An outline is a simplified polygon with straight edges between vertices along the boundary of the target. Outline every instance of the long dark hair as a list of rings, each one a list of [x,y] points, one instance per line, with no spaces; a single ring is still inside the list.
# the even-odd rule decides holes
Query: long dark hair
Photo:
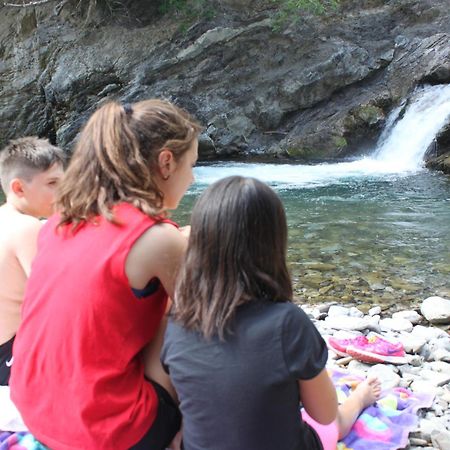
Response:
[[[181,158],[198,136],[201,129],[198,123],[183,110],[164,100],[152,99],[124,106],[116,102],[111,102],[104,105],[91,116],[80,135],[72,159],[60,185],[57,201],[57,208],[61,216],[60,224],[72,223],[74,230],[80,223],[102,214],[107,220],[114,221],[112,207],[119,202],[129,202],[148,215],[160,215],[163,211],[163,195],[155,183],[154,175],[158,168],[157,163],[159,154],[164,147],[170,149],[176,159]]]
[[[209,187],[200,197],[193,208],[188,249],[179,274],[172,313],[174,320],[182,324],[185,328],[200,331],[207,339],[216,334],[223,338],[237,307],[245,302],[265,300],[276,302],[292,301],[292,284],[286,264],[287,238],[287,224],[284,210],[281,200],[269,186],[255,179],[233,176],[218,181]]]

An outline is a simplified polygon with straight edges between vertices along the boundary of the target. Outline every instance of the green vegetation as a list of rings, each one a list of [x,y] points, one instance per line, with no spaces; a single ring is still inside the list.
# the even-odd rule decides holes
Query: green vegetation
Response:
[[[278,11],[276,14],[274,22],[274,30],[278,30],[287,25],[285,24],[298,22],[302,17],[302,13],[311,13],[315,15],[322,15],[329,12],[334,11],[339,7],[340,0],[272,0],[272,2],[278,5]]]
[[[294,23],[301,19],[303,13],[311,13],[315,15],[322,15],[335,10],[338,8],[340,0],[270,0],[275,7],[274,20],[274,30],[278,30],[284,27],[288,23]],[[161,0],[158,10],[162,14],[170,14],[178,16],[182,22],[182,28],[185,28],[196,20],[203,19],[211,19],[217,15],[217,4],[211,1],[205,0]]]
[[[307,160],[312,158],[317,155],[315,154],[317,153],[315,149],[307,147],[290,147],[286,149],[286,153],[287,153],[289,157],[298,158]]]
[[[309,12],[318,15],[323,14],[331,10],[335,10],[339,5],[339,0],[272,0],[273,2],[278,4],[283,13],[291,15],[296,15],[300,12]]]
[[[333,138],[333,142],[336,148],[340,150],[347,146],[347,140],[342,136],[336,136]]]
[[[370,125],[376,124],[380,122],[385,117],[384,113],[382,109],[376,106],[372,105],[366,105],[361,107],[357,113],[357,116],[364,122]]]
[[[152,11],[157,11],[163,15],[173,15],[181,22],[180,28],[185,28],[200,20],[210,20],[217,15],[220,2],[209,0],[157,0],[151,7]],[[272,4],[274,8],[274,29],[280,29],[288,23],[294,23],[301,19],[303,13],[311,13],[318,16],[337,9],[341,0],[265,0],[267,5]],[[58,15],[66,4],[75,3],[77,9],[87,10],[86,16],[90,18],[94,11],[98,9],[105,10],[112,15],[127,15],[134,0],[11,0],[3,3],[4,6],[20,8],[33,7],[49,3],[55,4],[55,11]]]

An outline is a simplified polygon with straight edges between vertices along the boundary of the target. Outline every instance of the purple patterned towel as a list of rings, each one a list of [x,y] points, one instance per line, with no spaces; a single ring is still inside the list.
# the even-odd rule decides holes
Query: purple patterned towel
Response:
[[[40,443],[28,432],[4,432],[0,431],[0,450],[50,450]]]
[[[417,411],[421,408],[427,408],[431,406],[434,396],[428,393],[416,393],[404,388],[397,387],[382,392],[381,398],[374,404],[365,409],[354,424],[350,432],[338,445],[338,450],[394,450],[403,448],[407,446],[409,433],[416,428],[418,421]],[[342,403],[352,390],[363,378],[346,370],[333,368],[328,371],[336,387],[339,403]]]
[[[430,407],[434,397],[427,393],[415,393],[410,390],[398,387],[383,392],[381,398],[375,404],[365,409],[355,423],[350,432],[338,445],[337,450],[397,450],[407,446],[409,433],[416,428],[418,420],[417,409]],[[0,431],[0,450],[49,450],[37,441],[29,432],[10,433]],[[342,403],[356,385],[361,382],[363,378],[346,370],[338,369],[330,369],[330,375],[336,387],[339,402]]]

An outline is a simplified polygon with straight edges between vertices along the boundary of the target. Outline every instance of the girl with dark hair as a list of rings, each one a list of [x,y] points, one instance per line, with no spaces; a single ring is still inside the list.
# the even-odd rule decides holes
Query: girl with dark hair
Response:
[[[380,385],[376,379],[369,379],[360,384],[344,404],[338,407],[335,390],[326,370],[327,348],[323,339],[301,308],[293,304],[291,282],[286,265],[287,231],[286,218],[281,200],[266,184],[252,178],[230,177],[221,180],[209,187],[198,200],[192,212],[191,231],[188,247],[177,283],[175,298],[163,345],[162,360],[178,394],[183,420],[183,444],[185,450],[295,450],[336,449],[337,439],[346,435],[362,409],[376,400],[380,393]],[[299,413],[300,401],[305,408]]]
[[[187,242],[173,222],[166,218],[166,210],[175,208],[193,179],[192,170],[197,158],[199,125],[185,112],[166,101],[149,100],[130,105],[107,103],[93,114],[82,131],[67,172],[61,183],[57,203],[58,213],[45,224],[39,237],[38,251],[27,286],[22,314],[23,321],[16,338],[11,379],[11,395],[31,433],[43,444],[54,449],[165,449],[179,430],[181,419],[170,381],[159,360],[169,295],[173,296],[175,276]]]

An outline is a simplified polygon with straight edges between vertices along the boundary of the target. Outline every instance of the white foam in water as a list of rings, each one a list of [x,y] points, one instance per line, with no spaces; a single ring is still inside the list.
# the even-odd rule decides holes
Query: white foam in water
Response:
[[[197,184],[209,184],[221,178],[232,175],[238,175],[254,177],[268,183],[287,188],[292,187],[314,187],[337,183],[353,178],[376,177],[384,177],[390,174],[399,176],[411,174],[422,169],[424,156],[439,130],[450,120],[450,85],[439,85],[422,88],[414,93],[402,118],[398,119],[402,107],[395,109],[387,120],[386,129],[382,134],[378,145],[372,156],[355,161],[332,164],[304,165],[284,164],[264,164],[226,163],[196,167],[195,172]]]
[[[200,166],[195,168],[195,176],[197,184],[210,184],[221,178],[233,175],[239,175],[257,178],[269,184],[276,184],[279,188],[300,187],[317,187],[346,180],[350,178],[382,175],[393,172],[386,170],[386,166],[374,160],[366,158],[357,161],[334,164],[303,165],[285,164],[265,164],[235,163],[217,164],[209,166]]]

